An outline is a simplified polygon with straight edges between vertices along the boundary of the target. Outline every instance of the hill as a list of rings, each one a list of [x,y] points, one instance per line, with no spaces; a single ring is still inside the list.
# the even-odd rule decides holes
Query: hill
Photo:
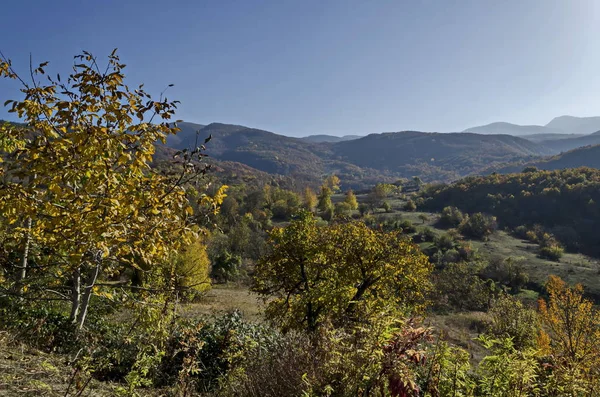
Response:
[[[540,142],[540,144],[546,147],[555,153],[558,153],[567,151],[581,147],[592,145],[596,145],[600,144],[600,133],[595,133],[593,134],[587,135],[580,137],[563,139],[553,140],[545,140]]]
[[[546,126],[532,125],[520,125],[504,122],[495,122],[487,125],[469,128],[462,132],[468,132],[482,134],[503,134],[517,136],[523,136],[545,134],[559,134],[563,133],[563,130],[551,128]]]
[[[585,136],[584,134],[573,134],[551,133],[541,133],[540,134],[524,135],[519,136],[535,143],[542,143],[551,141],[567,139],[578,138]]]
[[[590,134],[600,130],[600,117],[582,117],[566,116],[568,115],[555,118],[546,125],[547,128],[557,129],[568,133],[577,134]]]
[[[483,177],[468,177],[449,185],[433,186],[425,192],[423,208],[430,210],[441,210],[447,206],[455,206],[468,213],[483,212],[497,216],[499,224],[511,228],[515,228],[521,225],[533,226],[540,225],[562,242],[567,248],[600,257],[600,237],[597,232],[600,227],[600,212],[597,204],[600,200],[600,170],[589,168],[569,169],[546,171],[535,171],[502,175],[496,174]]]
[[[323,135],[312,135],[305,137],[299,138],[305,141],[317,143],[329,142],[330,143],[340,142],[344,141],[358,139],[362,137],[358,135],[346,135],[341,137],[337,136],[327,135],[321,134]]]
[[[310,142],[305,139],[293,138],[262,130],[242,126],[214,123],[203,127],[188,123],[181,123],[182,137],[175,148],[179,149],[193,147],[196,142],[196,128],[201,143],[205,137],[213,136],[207,147],[207,154],[219,161],[237,162],[267,173],[293,176],[300,180],[312,183],[322,180],[324,175],[335,173],[353,188],[359,188],[374,182],[418,175],[427,181],[444,181],[453,180],[468,174],[480,172],[491,164],[531,160],[539,156],[551,154],[546,148],[522,138],[506,135],[482,135],[470,133],[428,133],[411,131],[392,133],[375,134],[355,139],[336,142]]]
[[[331,150],[340,160],[351,162],[361,167],[367,167],[407,177],[418,175],[429,180],[448,180],[480,171],[491,163],[499,163],[516,159],[525,159],[548,153],[546,149],[527,140],[509,135],[482,135],[470,133],[428,133],[407,131],[394,133],[372,134],[364,138],[333,144]]]
[[[497,122],[481,126],[469,128],[464,131],[482,134],[505,134],[519,136],[527,136],[545,134],[556,134],[561,135],[565,134],[569,135],[573,134],[578,135],[587,135],[600,130],[600,117],[587,117],[561,116],[553,119],[545,125],[521,125],[504,122]]]
[[[506,173],[519,172],[527,167],[535,167],[542,170],[556,170],[568,168],[573,168],[586,167],[600,169],[600,145],[595,145],[578,148],[561,154],[544,158],[538,160],[527,162],[522,162],[496,167],[492,167],[484,173],[498,172],[504,174]]]

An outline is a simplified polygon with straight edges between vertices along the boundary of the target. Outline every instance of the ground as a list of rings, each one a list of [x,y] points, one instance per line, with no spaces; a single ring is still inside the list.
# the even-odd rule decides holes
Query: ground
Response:
[[[193,318],[205,317],[215,315],[221,315],[234,310],[240,310],[245,318],[252,321],[259,321],[262,319],[263,305],[258,296],[250,291],[247,287],[233,284],[221,285],[216,284],[205,295],[200,302],[187,304],[180,307],[179,314],[184,317]]]

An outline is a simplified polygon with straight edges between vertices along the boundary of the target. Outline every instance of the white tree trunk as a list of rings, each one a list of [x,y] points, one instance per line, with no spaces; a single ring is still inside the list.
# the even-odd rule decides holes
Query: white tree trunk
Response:
[[[81,269],[79,265],[74,272],[71,301],[72,305],[70,319],[74,324],[78,317],[80,308],[81,288]]]
[[[101,263],[101,259],[96,259],[96,267],[88,280],[86,280],[86,284],[82,295],[81,302],[77,319],[77,325],[78,329],[82,329],[87,315],[90,301],[94,286],[96,282],[100,272]]]

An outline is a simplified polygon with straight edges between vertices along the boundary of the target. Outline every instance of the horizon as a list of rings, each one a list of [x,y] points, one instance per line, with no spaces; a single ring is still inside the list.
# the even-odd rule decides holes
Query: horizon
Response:
[[[15,40],[0,45],[1,50],[23,74],[28,70],[30,52],[35,65],[48,60],[50,73],[67,73],[73,56],[86,49],[103,61],[114,47],[128,67],[124,70],[132,87],[144,82],[150,92],[157,93],[169,84],[175,84],[168,96],[182,101],[176,118],[204,124],[209,120],[254,127],[295,137],[324,134],[338,136],[407,130],[435,132],[458,132],[500,121],[520,125],[544,125],[558,115],[596,116],[596,93],[600,88],[597,72],[600,62],[593,39],[599,31],[600,5],[592,1],[570,2],[535,0],[524,4],[515,0],[496,4],[472,1],[449,4],[431,1],[405,4],[391,3],[368,4],[356,1],[286,3],[267,1],[237,4],[182,1],[169,3],[133,1],[71,4],[65,1],[38,4],[36,13],[29,13],[30,5],[13,3],[4,6],[5,22],[0,28],[0,33]],[[19,97],[17,88],[0,81],[0,89],[11,99]],[[22,29],[22,15],[28,15],[33,29]],[[16,121],[2,107],[0,118]]]

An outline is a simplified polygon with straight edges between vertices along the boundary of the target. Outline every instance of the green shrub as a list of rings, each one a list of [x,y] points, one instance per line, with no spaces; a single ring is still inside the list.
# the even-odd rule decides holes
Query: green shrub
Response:
[[[242,261],[241,256],[232,254],[226,251],[217,256],[212,265],[211,276],[216,282],[220,282],[222,283],[230,281],[234,281],[240,277]]]
[[[416,203],[412,200],[408,200],[403,207],[404,210],[407,211],[411,212],[416,211],[417,207]]]
[[[539,254],[540,258],[547,259],[552,261],[556,261],[558,262],[562,257],[564,253],[564,249],[559,246],[547,246],[539,249]]]
[[[459,231],[466,236],[483,240],[487,239],[489,235],[493,234],[497,227],[496,217],[480,213],[476,213],[470,216],[467,216],[459,226]]]
[[[447,206],[442,210],[439,222],[440,222],[441,226],[446,227],[458,227],[463,221],[465,217],[463,213],[459,209],[455,207]]]

